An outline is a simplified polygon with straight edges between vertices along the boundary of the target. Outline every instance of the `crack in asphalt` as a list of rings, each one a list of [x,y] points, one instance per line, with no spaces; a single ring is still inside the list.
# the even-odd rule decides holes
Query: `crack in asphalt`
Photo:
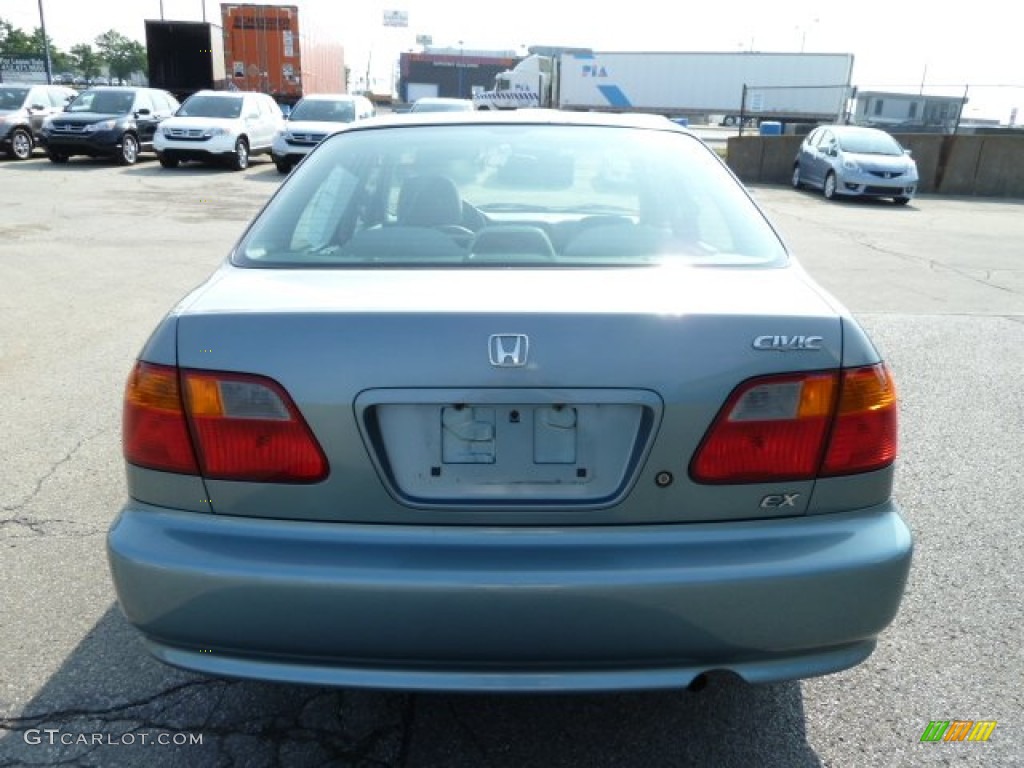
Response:
[[[1001,285],[992,281],[992,270],[985,270],[983,279],[960,268],[938,262],[928,258],[902,252],[884,247],[874,242],[862,235],[855,235],[851,238],[859,245],[874,252],[907,261],[925,265],[934,272],[947,271],[988,287],[1015,295],[1021,292],[1013,288]],[[813,220],[796,213],[787,213],[792,218],[805,223]],[[830,229],[835,232],[845,232],[841,227],[824,227],[818,222],[813,225],[821,229]]]
[[[149,696],[115,705],[107,708],[91,709],[86,708],[53,710],[17,717],[0,717],[0,729],[12,731],[26,730],[48,720],[58,720],[93,717],[124,712],[145,706],[187,690],[235,684],[217,679],[208,680],[192,680],[160,691]],[[19,728],[24,724],[26,728]]]
[[[402,709],[378,720],[373,727],[358,735],[346,733],[339,704],[341,693],[314,689],[299,707],[282,700],[279,708],[253,718],[247,709],[224,711],[225,704],[243,704],[249,682],[215,679],[187,681],[150,695],[106,707],[53,709],[16,717],[0,717],[0,734],[24,734],[31,730],[78,734],[100,733],[120,739],[129,734],[139,735],[152,731],[192,732],[202,734],[202,747],[212,749],[219,766],[249,765],[254,747],[264,759],[270,754],[274,765],[289,767],[298,764],[325,764],[372,768],[393,768],[407,764],[410,752],[411,732],[416,715],[415,697],[408,696]],[[104,764],[98,753],[106,744],[80,743],[62,745],[66,751],[59,759],[55,757],[48,764]],[[199,697],[197,706],[182,707],[189,697]],[[335,715],[320,723],[310,722],[334,711]],[[181,718],[182,711],[193,710],[194,718]],[[0,768],[22,762],[0,762]],[[217,716],[227,718],[221,723],[213,722]],[[257,740],[253,746],[240,740]]]
[[[396,763],[396,768],[403,768],[408,765],[408,761],[411,753],[412,739],[412,735],[417,715],[417,694],[407,694],[405,705],[403,708],[401,722],[401,743],[399,752]]]
[[[490,752],[486,747],[484,743],[477,735],[474,729],[463,720],[454,702],[450,702],[448,706],[451,715],[456,725],[465,735],[474,748],[476,749],[481,757],[482,761],[481,765],[491,765],[492,763]]]
[[[854,237],[855,241],[860,245],[874,252],[908,261],[926,265],[933,272],[947,271],[987,287],[1013,294],[1019,293],[1016,289],[992,282],[992,270],[984,270],[984,277],[979,277],[961,268],[941,263],[931,259],[901,252],[883,247],[867,239],[860,237]]]
[[[87,443],[102,435],[107,430],[101,430],[82,438],[61,458],[54,462],[44,474],[36,480],[35,486],[24,499],[14,504],[8,504],[0,505],[0,512],[12,512],[19,511],[33,501],[36,496],[40,493],[47,480],[55,474],[60,467],[70,461],[79,450]],[[0,524],[15,522],[26,524],[21,518],[10,518],[6,520],[0,520]]]

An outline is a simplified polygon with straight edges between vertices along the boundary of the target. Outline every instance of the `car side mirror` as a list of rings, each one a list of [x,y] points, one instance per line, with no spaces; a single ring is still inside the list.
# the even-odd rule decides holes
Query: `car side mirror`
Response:
[[[43,111],[47,109],[46,105],[38,104],[33,104],[30,108],[31,111]]]
[[[912,156],[912,150],[908,148],[904,148],[903,152],[904,152],[905,155],[909,157]]]
[[[135,114],[137,117],[142,116],[147,116],[151,114],[151,110],[147,108],[142,108],[137,110]]]

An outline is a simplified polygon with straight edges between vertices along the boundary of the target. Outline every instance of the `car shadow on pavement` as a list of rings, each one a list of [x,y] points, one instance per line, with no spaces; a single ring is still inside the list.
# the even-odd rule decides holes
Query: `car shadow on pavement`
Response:
[[[156,162],[149,164],[140,163],[125,169],[126,173],[134,176],[145,177],[156,177],[172,179],[176,176],[196,177],[211,176],[217,176],[225,174],[235,175],[246,180],[271,181],[278,182],[284,178],[276,169],[273,163],[269,159],[265,161],[253,158],[250,167],[243,171],[234,171],[223,165],[194,162],[183,163],[176,168],[165,169]]]
[[[800,684],[750,686],[729,676],[713,677],[705,690],[597,695],[521,695],[413,694],[313,687],[208,678],[165,666],[149,657],[140,638],[113,605],[17,716],[0,716],[0,763],[122,766],[218,766],[222,765],[371,766],[471,768],[681,766],[753,766],[808,768],[822,764],[807,742]]]
[[[887,209],[896,212],[909,212],[918,210],[915,205],[916,197],[906,204],[900,205],[887,198],[883,198],[863,196],[837,195],[834,199],[829,200],[823,196],[820,190],[804,187],[798,190],[793,189],[793,193],[801,195],[822,205],[841,206],[862,206]],[[778,185],[781,189],[784,185]]]

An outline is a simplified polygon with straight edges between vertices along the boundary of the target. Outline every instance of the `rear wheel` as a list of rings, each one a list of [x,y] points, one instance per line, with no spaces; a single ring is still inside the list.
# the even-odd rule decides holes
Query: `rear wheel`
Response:
[[[894,197],[893,202],[897,205],[907,205],[910,201],[911,198],[907,197]]]
[[[164,168],[172,169],[177,168],[179,164],[179,160],[175,158],[169,157],[165,155],[159,155],[158,158],[160,165]]]
[[[291,165],[286,161],[281,161],[275,160],[275,165],[277,169],[280,174],[288,174],[291,169]]]
[[[48,153],[48,157],[51,162],[61,164],[68,162],[69,156],[65,154],[51,150]]]
[[[11,139],[11,148],[10,153],[16,160],[27,160],[31,155],[34,146],[34,142],[31,134],[27,129],[18,127],[14,130]]]
[[[117,161],[119,165],[132,165],[137,162],[139,150],[139,146],[137,138],[132,133],[126,133],[122,138],[120,151],[117,156]]]
[[[800,189],[802,185],[799,163],[798,165],[794,165],[793,172],[791,179],[791,184],[794,189]]]
[[[833,172],[829,172],[825,179],[823,189],[823,193],[826,199],[833,200],[837,197],[837,183],[835,175]]]
[[[245,170],[249,165],[249,148],[245,138],[239,138],[236,142],[234,149],[234,153],[230,161],[230,165],[233,170],[240,171]]]

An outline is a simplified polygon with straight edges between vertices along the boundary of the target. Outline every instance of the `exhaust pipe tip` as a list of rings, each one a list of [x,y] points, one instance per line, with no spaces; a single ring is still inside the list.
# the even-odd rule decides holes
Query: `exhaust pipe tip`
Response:
[[[691,680],[687,687],[687,691],[694,693],[698,693],[704,690],[707,686],[709,682],[709,676],[705,673],[701,673]]]

